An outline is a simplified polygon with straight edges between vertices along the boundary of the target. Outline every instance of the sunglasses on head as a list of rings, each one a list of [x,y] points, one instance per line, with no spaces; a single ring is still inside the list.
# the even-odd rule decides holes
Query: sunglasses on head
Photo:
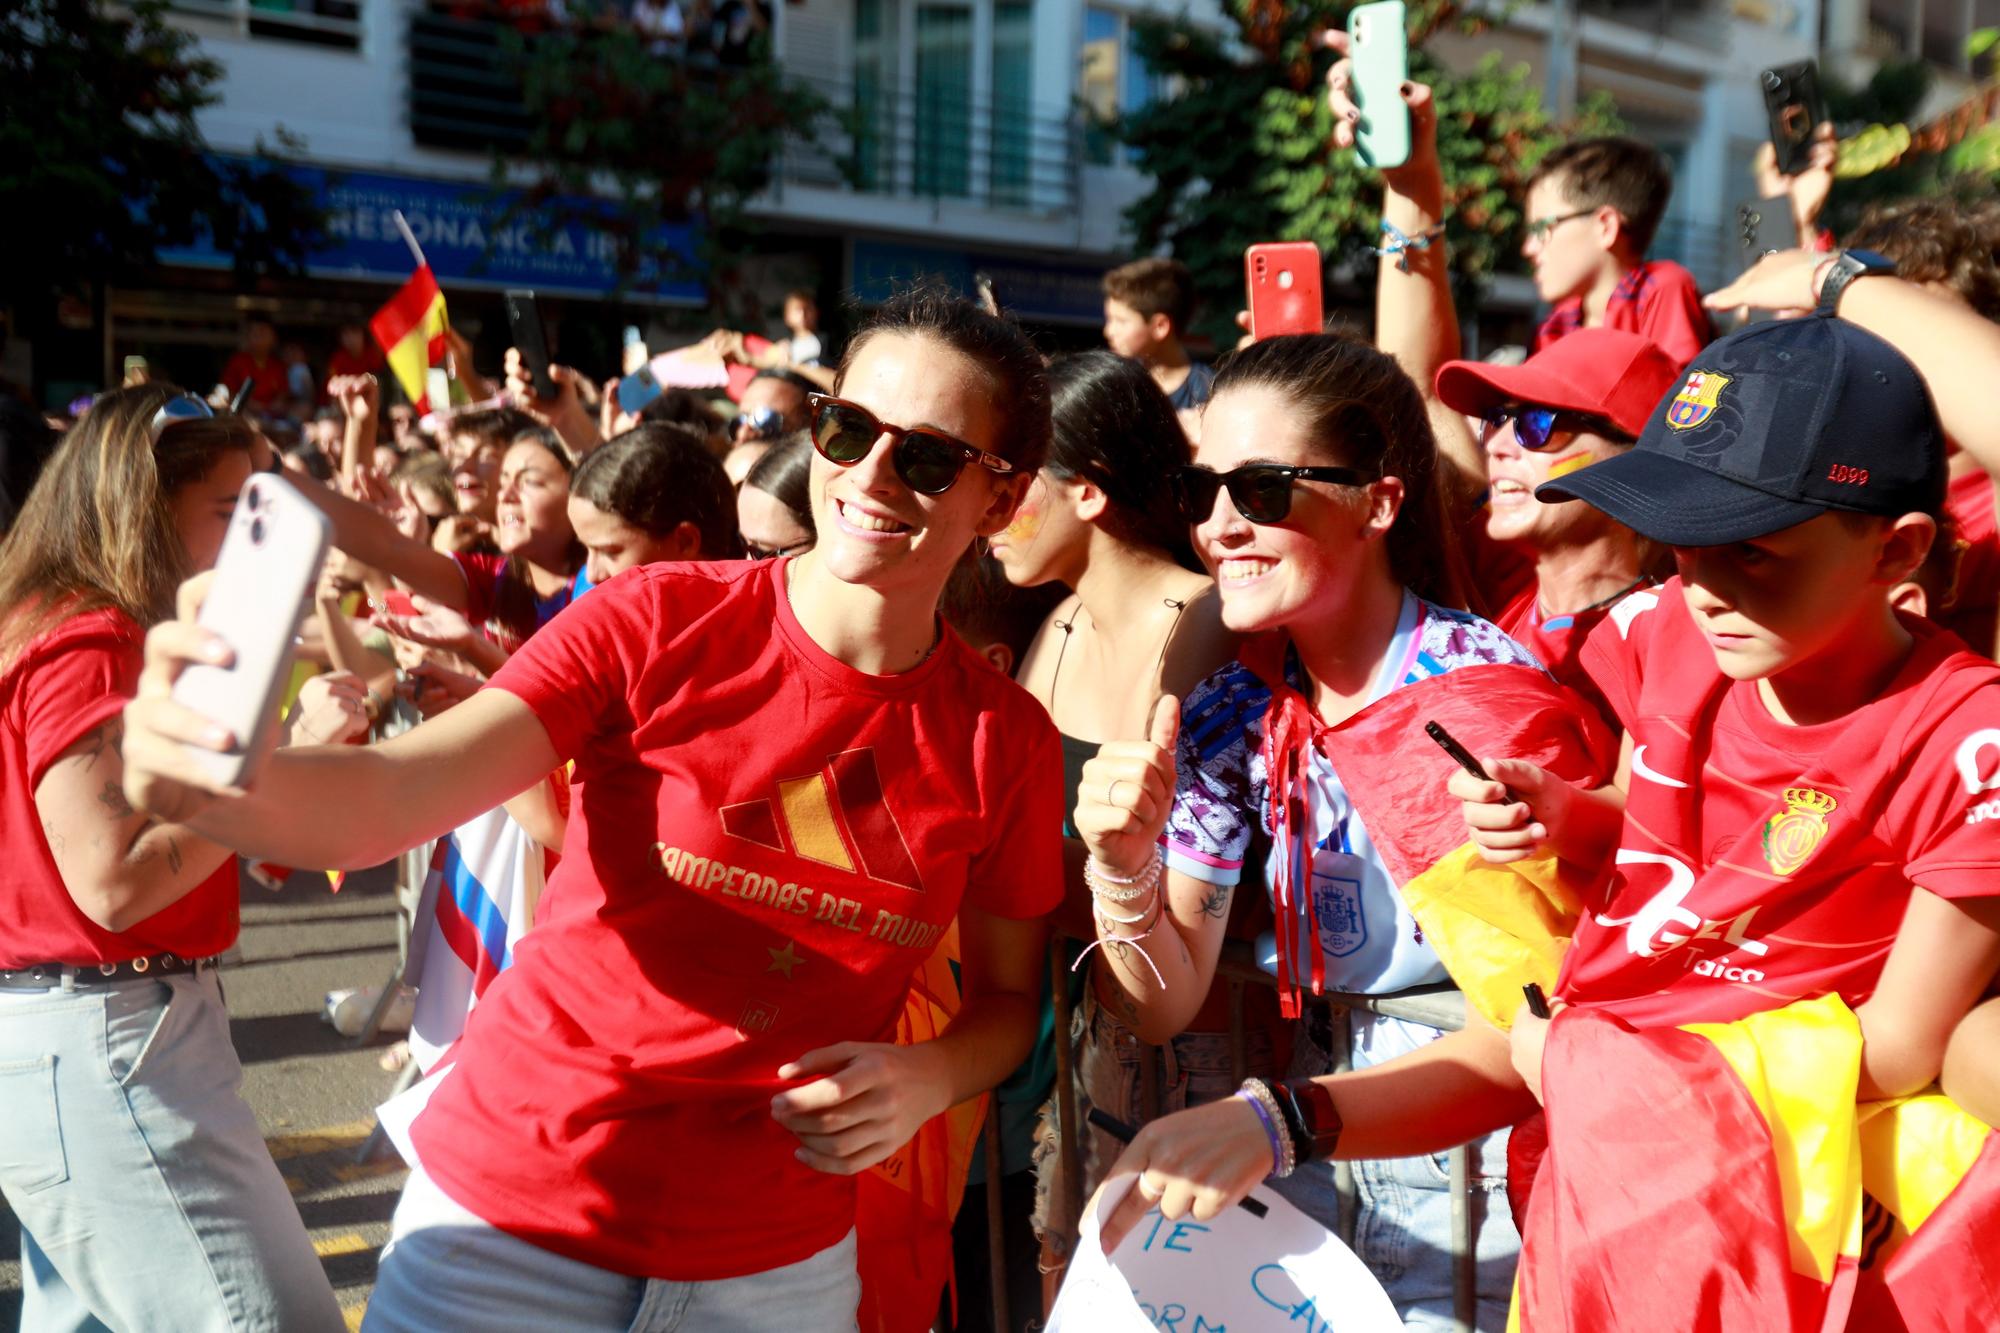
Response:
[[[215,413],[206,402],[189,395],[182,395],[166,401],[154,414],[149,425],[150,440],[153,445],[157,446],[165,432],[173,426],[192,421],[214,419]]]
[[[807,396],[811,414],[811,437],[818,452],[829,461],[844,467],[860,463],[885,433],[893,439],[892,464],[898,477],[914,492],[935,496],[949,490],[958,478],[969,461],[997,474],[1012,474],[1016,469],[1009,461],[936,430],[924,427],[904,428],[885,423],[860,405],[824,393]]]
[[[1170,488],[1179,513],[1189,524],[1205,521],[1213,511],[1218,490],[1226,488],[1237,511],[1252,523],[1271,524],[1283,521],[1290,513],[1293,481],[1317,481],[1352,487],[1366,487],[1379,477],[1346,467],[1300,467],[1262,463],[1245,465],[1222,474],[1197,466],[1182,466],[1169,474]]]
[[[1509,422],[1513,422],[1515,440],[1524,449],[1532,452],[1547,449],[1557,431],[1593,433],[1614,440],[1629,440],[1628,436],[1603,420],[1586,414],[1536,406],[1518,406],[1489,409],[1482,417],[1485,429],[1481,440],[1488,439]]]

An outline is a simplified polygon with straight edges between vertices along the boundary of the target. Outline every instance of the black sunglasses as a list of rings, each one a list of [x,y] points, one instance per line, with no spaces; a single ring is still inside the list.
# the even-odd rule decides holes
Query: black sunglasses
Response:
[[[1484,429],[1482,443],[1510,421],[1514,424],[1515,441],[1525,450],[1537,452],[1548,448],[1556,431],[1589,432],[1617,441],[1630,441],[1630,437],[1602,419],[1581,413],[1536,406],[1518,406],[1490,409],[1483,415]]]
[[[897,476],[914,492],[934,496],[951,489],[968,461],[1001,475],[1015,472],[1013,463],[932,428],[899,428],[882,422],[865,408],[843,399],[818,393],[807,395],[812,416],[811,435],[817,451],[828,460],[843,467],[857,464],[868,455],[885,432],[893,438],[892,463]]]
[[[810,538],[784,547],[766,547],[744,540],[746,559],[759,560],[781,557],[809,549],[815,543]]]
[[[1212,514],[1218,490],[1225,487],[1238,512],[1251,522],[1262,524],[1281,523],[1290,513],[1293,481],[1318,481],[1360,488],[1379,480],[1377,476],[1345,467],[1300,467],[1262,463],[1245,465],[1222,474],[1197,466],[1183,466],[1169,473],[1170,488],[1179,513],[1188,523],[1200,523]]]

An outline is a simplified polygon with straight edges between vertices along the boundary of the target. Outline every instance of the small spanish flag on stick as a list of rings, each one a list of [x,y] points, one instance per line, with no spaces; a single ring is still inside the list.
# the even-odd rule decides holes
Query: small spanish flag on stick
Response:
[[[444,335],[448,324],[444,299],[434,276],[400,211],[393,216],[416,262],[416,272],[370,320],[371,332],[385,352],[389,367],[408,398],[420,413],[445,408],[451,404],[431,399],[432,371],[446,368],[449,356]]]

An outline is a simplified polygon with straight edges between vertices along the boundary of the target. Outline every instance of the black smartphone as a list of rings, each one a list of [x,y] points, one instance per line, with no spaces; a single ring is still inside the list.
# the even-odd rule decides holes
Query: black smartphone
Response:
[[[1434,721],[1425,722],[1425,732],[1435,742],[1456,762],[1470,774],[1483,781],[1492,780],[1475,758],[1441,725]]]
[[[504,301],[512,342],[530,373],[536,397],[552,400],[557,396],[557,389],[549,371],[550,362],[545,328],[539,312],[535,293],[530,290],[509,289],[505,292]]]
[[[1746,268],[1769,254],[1790,248],[1797,243],[1792,233],[1793,222],[1788,200],[1783,196],[1744,202],[1738,206],[1736,213],[1738,233]]]
[[[1545,1020],[1552,1016],[1544,992],[1537,982],[1529,982],[1522,987],[1529,1010],[1533,1016]]]
[[[1815,128],[1827,119],[1825,104],[1819,88],[1816,61],[1808,59],[1791,64],[1764,69],[1759,76],[1769,121],[1770,137],[1775,149],[1778,170],[1785,175],[1796,175],[1808,165]]]

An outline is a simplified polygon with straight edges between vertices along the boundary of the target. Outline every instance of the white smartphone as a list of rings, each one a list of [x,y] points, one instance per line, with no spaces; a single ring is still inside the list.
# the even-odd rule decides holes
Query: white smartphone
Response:
[[[228,728],[238,743],[230,752],[187,749],[216,783],[245,786],[267,730],[280,722],[275,711],[292,659],[298,628],[331,540],[329,520],[293,486],[275,474],[258,473],[244,484],[197,621],[231,646],[235,661],[227,668],[193,664],[185,668],[172,689],[174,700]]]

